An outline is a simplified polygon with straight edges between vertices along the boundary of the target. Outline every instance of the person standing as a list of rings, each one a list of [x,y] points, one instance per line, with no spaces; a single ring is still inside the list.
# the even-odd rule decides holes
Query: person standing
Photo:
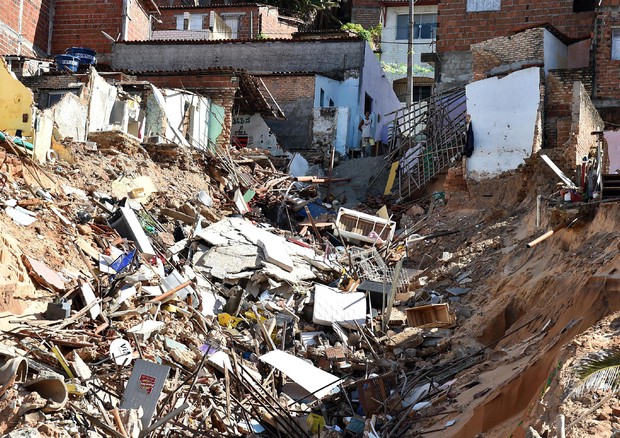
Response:
[[[361,153],[362,157],[370,156],[371,151],[371,147],[374,143],[374,140],[372,136],[372,122],[371,113],[367,110],[364,115],[360,121],[358,128],[361,132]]]

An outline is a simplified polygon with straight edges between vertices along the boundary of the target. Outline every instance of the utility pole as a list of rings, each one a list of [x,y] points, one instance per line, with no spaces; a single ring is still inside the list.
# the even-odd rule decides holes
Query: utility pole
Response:
[[[409,0],[409,29],[407,51],[407,90],[406,103],[407,107],[411,106],[413,102],[413,54],[414,48],[413,44],[414,38],[414,30],[415,26],[414,21],[414,0]]]

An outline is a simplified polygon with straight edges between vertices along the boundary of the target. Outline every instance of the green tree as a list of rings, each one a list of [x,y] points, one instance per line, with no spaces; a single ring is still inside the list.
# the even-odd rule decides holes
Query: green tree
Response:
[[[275,6],[304,20],[313,19],[318,11],[340,6],[339,5],[341,0],[265,0],[264,3]]]
[[[347,23],[341,26],[341,30],[353,33],[363,39],[369,42],[370,46],[373,51],[378,51],[380,48],[382,26],[380,22],[377,26],[366,29],[361,25],[356,23]]]

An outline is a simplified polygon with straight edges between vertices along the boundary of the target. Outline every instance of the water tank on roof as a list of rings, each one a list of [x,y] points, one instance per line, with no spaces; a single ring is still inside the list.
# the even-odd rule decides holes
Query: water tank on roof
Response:
[[[59,55],[54,58],[58,71],[65,71],[67,70],[73,72],[77,72],[79,65],[79,60],[77,57],[70,55]]]
[[[66,55],[71,55],[77,57],[79,60],[80,65],[96,65],[96,51],[88,48],[76,47],[72,47],[65,50]]]

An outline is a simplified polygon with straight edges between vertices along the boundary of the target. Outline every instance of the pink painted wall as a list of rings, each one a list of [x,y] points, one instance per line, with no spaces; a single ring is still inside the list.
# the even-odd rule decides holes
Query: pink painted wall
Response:
[[[620,131],[605,131],[604,136],[608,143],[608,146],[610,162],[609,173],[615,173],[616,169],[620,169]]]
[[[568,68],[580,68],[589,66],[590,48],[590,38],[570,45],[568,47]]]

